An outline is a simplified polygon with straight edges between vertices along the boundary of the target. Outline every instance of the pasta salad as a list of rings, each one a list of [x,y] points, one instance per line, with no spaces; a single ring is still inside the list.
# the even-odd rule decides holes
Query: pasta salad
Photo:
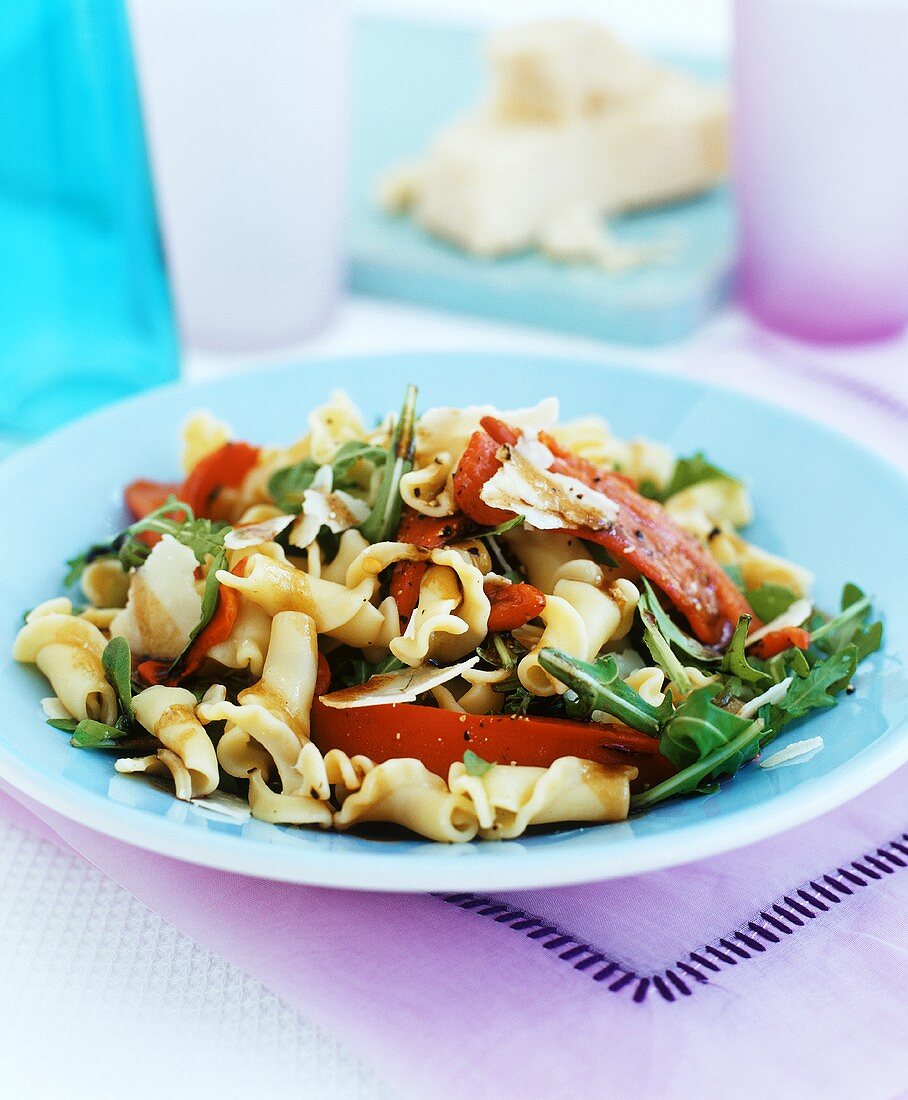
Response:
[[[287,448],[236,441],[228,427],[205,412],[193,415],[184,429],[183,481],[134,481],[124,492],[133,523],[69,560],[66,585],[80,593],[51,598],[29,612],[13,647],[15,659],[37,665],[54,693],[42,703],[48,722],[78,749],[112,754],[117,772],[159,776],[183,800],[207,800],[216,790],[243,801],[263,821],[344,830],[376,821],[401,826],[436,842],[517,837],[533,825],[619,821],[674,797],[709,794],[759,756],[784,727],[851,690],[856,665],[881,645],[882,631],[862,590],[846,584],[838,612],[826,614],[813,607],[809,571],[753,545],[741,533],[753,516],[746,485],[699,454],[679,458],[657,442],[620,439],[596,416],[560,423],[556,399],[506,412],[487,406],[418,410],[412,385],[400,410],[370,429],[343,392],[310,414],[307,434]]]

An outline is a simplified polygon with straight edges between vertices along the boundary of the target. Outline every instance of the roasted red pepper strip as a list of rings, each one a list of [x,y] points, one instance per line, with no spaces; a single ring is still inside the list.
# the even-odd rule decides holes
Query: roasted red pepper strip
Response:
[[[487,628],[489,632],[505,632],[514,630],[538,616],[545,607],[546,599],[543,593],[528,583],[490,585],[484,589],[491,605]]]
[[[210,650],[230,636],[238,617],[240,604],[239,592],[222,584],[219,589],[217,606],[212,617],[192,643],[178,669],[171,675],[172,662],[148,660],[139,663],[136,670],[141,679],[150,685],[176,686],[200,668]],[[238,576],[243,576],[247,559],[243,558],[231,571]]]
[[[513,513],[491,507],[482,500],[480,494],[483,487],[502,465],[497,456],[500,444],[483,431],[476,431],[472,435],[456,469],[453,480],[453,495],[457,507],[477,523],[487,527],[495,527],[513,517]]]
[[[613,556],[636,568],[666,594],[672,603],[686,618],[699,640],[715,645],[727,643],[741,614],[753,614],[747,602],[725,572],[696,539],[677,524],[659,504],[641,496],[623,476],[578,459],[572,463],[557,456],[553,472],[567,472],[607,496],[619,507],[618,518],[605,530],[580,529],[569,533],[604,546]],[[467,449],[474,454],[466,466],[462,460],[455,475],[455,496],[461,508],[477,522],[489,522],[485,515],[490,511],[497,513],[495,523],[502,522],[512,514],[489,508],[480,497],[483,483],[501,466],[494,450],[501,443],[513,442],[519,436],[514,428],[488,417],[483,424],[498,436],[485,445],[474,435]],[[463,467],[462,483],[459,498],[457,481]]]
[[[771,632],[753,644],[750,651],[754,656],[765,660],[775,656],[790,648],[807,649],[810,644],[810,633],[802,628],[798,627],[786,627]]]
[[[135,520],[143,518],[163,505],[170,495],[178,496],[182,485],[175,483],[166,483],[142,479],[138,479],[128,485],[124,491],[124,499],[126,507]]]
[[[226,487],[237,489],[258,460],[260,449],[243,442],[228,442],[199,461],[183,483],[179,498],[191,507],[196,517],[211,518],[212,508],[220,491]]]
[[[510,762],[545,767],[565,755],[612,765],[625,764],[637,767],[640,774],[631,789],[643,789],[675,773],[674,766],[659,753],[659,741],[619,724],[607,725],[531,716],[464,714],[415,704],[402,704],[342,709],[329,708],[316,697],[312,712],[312,740],[323,753],[335,747],[350,755],[361,753],[376,762],[399,757],[419,758],[429,770],[445,778],[451,763],[462,760],[464,750],[470,749],[489,762],[506,765]]]
[[[397,541],[416,545],[425,549],[434,549],[460,537],[470,524],[468,518],[461,513],[446,517],[436,517],[426,516],[408,507],[403,511],[397,535]],[[394,565],[389,592],[395,598],[400,616],[404,622],[409,619],[417,605],[421,581],[427,567],[426,563],[401,561]]]
[[[260,449],[243,442],[229,442],[200,460],[182,484],[161,482],[139,479],[128,485],[124,491],[125,505],[135,519],[140,519],[161,506],[171,494],[190,506],[197,517],[211,517],[210,512],[219,491],[224,487],[237,488],[258,460]]]

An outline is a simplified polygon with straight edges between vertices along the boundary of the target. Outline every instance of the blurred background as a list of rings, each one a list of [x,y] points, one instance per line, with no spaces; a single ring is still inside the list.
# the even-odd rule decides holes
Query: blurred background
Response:
[[[820,348],[867,345],[884,369],[908,318],[908,154],[902,122],[908,109],[908,6],[895,0],[372,0],[32,0],[0,9],[0,439],[6,451],[88,410],[160,383],[307,357],[404,346],[548,346],[635,361],[676,362],[720,334],[778,339]]]

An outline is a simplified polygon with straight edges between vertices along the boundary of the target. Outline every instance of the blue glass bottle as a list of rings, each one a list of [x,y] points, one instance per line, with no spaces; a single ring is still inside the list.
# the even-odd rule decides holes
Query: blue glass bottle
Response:
[[[101,404],[177,377],[177,345],[157,224],[123,0],[30,0],[0,4],[0,439],[8,448]]]

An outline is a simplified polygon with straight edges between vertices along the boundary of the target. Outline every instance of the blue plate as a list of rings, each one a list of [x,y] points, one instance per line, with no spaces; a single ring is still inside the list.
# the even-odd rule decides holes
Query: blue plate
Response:
[[[392,217],[381,210],[376,199],[379,181],[391,169],[422,156],[440,127],[477,104],[485,93],[481,36],[475,29],[423,21],[368,17],[357,20],[354,57],[353,154],[351,190],[351,283],[361,292],[625,343],[658,345],[690,335],[728,295],[731,282],[734,231],[731,195],[725,186],[691,199],[611,219],[610,226],[619,242],[673,242],[672,259],[621,273],[608,273],[591,264],[557,264],[535,250],[498,259],[477,258],[424,232],[408,217]],[[721,83],[725,75],[720,64],[704,59],[669,57],[663,59],[712,83]]]
[[[322,361],[201,384],[168,387],[105,410],[16,455],[0,469],[0,507],[7,533],[0,551],[0,775],[39,801],[96,829],[166,855],[254,875],[326,885],[388,890],[529,888],[625,875],[680,863],[743,845],[800,823],[856,795],[908,760],[908,686],[905,675],[908,632],[904,571],[896,556],[908,543],[908,481],[878,458],[814,423],[750,398],[661,374],[557,359],[433,353]],[[406,381],[419,383],[421,406],[487,401],[508,408],[557,393],[566,418],[599,411],[624,435],[644,434],[666,441],[682,454],[703,447],[714,461],[750,479],[758,517],[750,534],[760,545],[810,566],[817,574],[817,601],[834,608],[843,581],[856,580],[873,594],[886,619],[886,649],[861,666],[856,693],[831,710],[787,731],[777,745],[821,733],[826,747],[816,757],[770,772],[751,765],[712,796],[664,805],[623,824],[565,829],[509,842],[446,846],[410,839],[389,841],[217,818],[136,777],[115,775],[111,757],[70,749],[67,737],[44,724],[38,701],[48,691],[41,676],[7,657],[23,610],[59,591],[63,559],[124,525],[120,487],[135,476],[175,477],[178,428],[191,410],[204,406],[231,422],[240,437],[256,441],[289,441],[305,431],[307,412],[337,387],[346,387],[370,418],[397,406]]]

